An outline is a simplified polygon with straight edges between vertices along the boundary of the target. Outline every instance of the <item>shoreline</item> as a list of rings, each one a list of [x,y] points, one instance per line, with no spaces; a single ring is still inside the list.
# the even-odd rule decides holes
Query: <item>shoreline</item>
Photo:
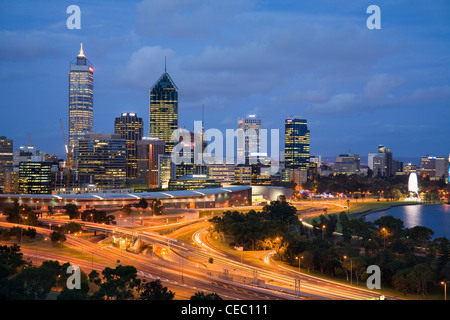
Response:
[[[401,206],[414,205],[442,205],[446,203],[440,202],[433,203],[413,202],[406,202],[404,203],[396,203],[388,205],[386,208],[373,209],[369,209],[362,212],[352,213],[349,214],[350,218],[354,218],[358,219],[362,217],[364,217],[369,214],[389,210],[395,207]]]

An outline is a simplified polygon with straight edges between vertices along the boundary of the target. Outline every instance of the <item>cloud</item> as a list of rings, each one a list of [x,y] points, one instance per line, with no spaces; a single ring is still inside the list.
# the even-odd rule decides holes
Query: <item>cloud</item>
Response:
[[[409,99],[416,100],[434,100],[449,99],[450,97],[450,85],[442,85],[444,86],[440,86],[425,88],[421,88],[417,89],[413,92],[409,98]]]
[[[368,99],[376,99],[385,98],[388,93],[392,90],[401,85],[404,81],[402,77],[390,75],[386,73],[382,74],[377,74],[370,77],[364,88],[364,97]]]

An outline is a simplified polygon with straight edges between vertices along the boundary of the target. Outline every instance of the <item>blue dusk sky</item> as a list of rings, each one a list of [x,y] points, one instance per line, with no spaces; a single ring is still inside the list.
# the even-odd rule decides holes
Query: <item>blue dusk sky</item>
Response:
[[[85,54],[94,66],[94,131],[112,133],[114,129],[114,119],[124,112],[134,112],[144,119],[144,133],[148,136],[149,90],[164,71],[164,56],[167,55],[167,69],[179,90],[179,125],[192,131],[194,120],[201,120],[201,109],[205,106],[205,128],[236,129],[238,117],[254,114],[261,116],[263,129],[280,129],[281,148],[283,148],[284,120],[294,115],[307,119],[311,135],[311,155],[333,156],[350,152],[366,157],[369,152],[376,152],[379,143],[389,147],[396,158],[427,155],[449,156],[450,149],[450,0],[418,1],[370,1],[324,0],[320,1],[230,0],[52,1],[23,1],[1,0],[0,5],[0,100],[1,110],[0,135],[13,139],[15,148],[28,144],[28,133],[39,150],[64,156],[64,144],[59,118],[63,120],[66,131],[68,118],[68,67],[78,53],[82,41]],[[371,30],[366,27],[367,7],[373,3],[381,8],[381,30]],[[68,5],[78,5],[81,10],[81,30],[69,30],[66,25]]]

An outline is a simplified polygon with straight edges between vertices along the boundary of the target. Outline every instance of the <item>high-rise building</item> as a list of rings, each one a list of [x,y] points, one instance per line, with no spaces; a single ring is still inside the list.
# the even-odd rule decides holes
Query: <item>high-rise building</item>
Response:
[[[19,194],[50,194],[52,191],[52,180],[51,173],[52,163],[42,162],[36,162],[29,161],[25,162],[20,162],[19,167]]]
[[[150,137],[156,137],[165,142],[165,153],[170,155],[173,150],[175,142],[171,140],[173,131],[178,129],[178,90],[176,86],[166,70],[150,90],[150,117],[149,121],[150,133]]]
[[[235,183],[242,184],[251,184],[252,180],[252,167],[250,166],[242,165],[238,165],[236,166],[235,167]]]
[[[233,164],[209,164],[208,167],[208,177],[212,179],[216,179],[221,181],[222,183],[226,184],[230,184],[235,182],[235,165]]]
[[[12,171],[13,167],[13,140],[9,139],[8,139],[4,136],[0,136],[0,190],[3,190],[4,186],[5,178],[5,172],[10,171]]]
[[[19,192],[19,173],[18,168],[14,168],[14,171],[6,171],[4,177],[4,188],[3,190],[5,194],[15,194]]]
[[[133,179],[137,179],[137,142],[142,139],[143,135],[143,119],[138,117],[135,113],[122,113],[121,117],[117,117],[115,120],[115,134],[119,134],[121,138],[126,140],[126,153],[127,165],[126,174],[127,178]]]
[[[69,151],[74,153],[76,159],[78,155],[78,141],[87,133],[93,131],[93,66],[84,54],[82,43],[81,46],[80,53],[76,58],[76,62],[70,65],[69,80],[69,147]]]
[[[143,139],[137,142],[137,163],[138,169],[137,178],[146,182],[149,188],[158,188],[158,163],[159,155],[163,155],[165,150],[165,142],[157,138],[143,137]]]
[[[307,120],[297,117],[293,117],[285,120],[285,168],[291,169],[295,169],[308,170],[310,159],[310,132],[307,127]]]
[[[237,151],[237,159],[244,159],[245,164],[257,164],[260,157],[266,157],[268,153],[262,154],[261,149],[261,118],[253,114],[246,117],[238,119]]]
[[[336,156],[336,161],[334,167],[334,173],[337,174],[359,174],[360,172],[360,158],[359,154],[340,154],[337,158]]]
[[[392,153],[389,148],[382,146],[384,145],[379,145],[378,149],[378,153],[368,153],[368,166],[373,172],[373,176],[377,176],[379,175],[383,177],[389,177],[395,174],[393,162],[393,157]]]
[[[169,185],[169,181],[176,178],[175,174],[176,170],[176,168],[175,164],[172,160],[172,159],[171,155],[165,155],[159,154],[158,157],[158,188],[168,189]]]
[[[439,179],[443,176],[446,178],[449,166],[449,162],[448,158],[444,157],[439,157],[430,155],[426,155],[421,158],[421,173],[422,177],[428,176],[431,179]]]
[[[101,134],[89,133],[79,140],[78,171],[79,173],[80,185],[87,184],[96,184],[99,189],[111,189],[124,187],[126,178],[126,140],[121,138],[119,134]]]

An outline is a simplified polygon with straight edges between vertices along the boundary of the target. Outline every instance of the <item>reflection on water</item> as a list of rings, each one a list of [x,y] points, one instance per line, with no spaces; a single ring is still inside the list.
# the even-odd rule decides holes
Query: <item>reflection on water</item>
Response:
[[[434,230],[434,238],[441,237],[445,237],[450,238],[450,205],[407,205],[403,206],[394,207],[388,210],[373,213],[366,216],[366,220],[373,222],[383,216],[390,215],[403,221],[406,228],[411,228],[415,226],[424,226]]]
[[[423,225],[423,221],[422,216],[423,218],[422,210],[422,206],[416,205],[412,205],[414,206],[407,206],[403,207],[405,212],[405,219],[403,220],[406,226],[414,226]]]

